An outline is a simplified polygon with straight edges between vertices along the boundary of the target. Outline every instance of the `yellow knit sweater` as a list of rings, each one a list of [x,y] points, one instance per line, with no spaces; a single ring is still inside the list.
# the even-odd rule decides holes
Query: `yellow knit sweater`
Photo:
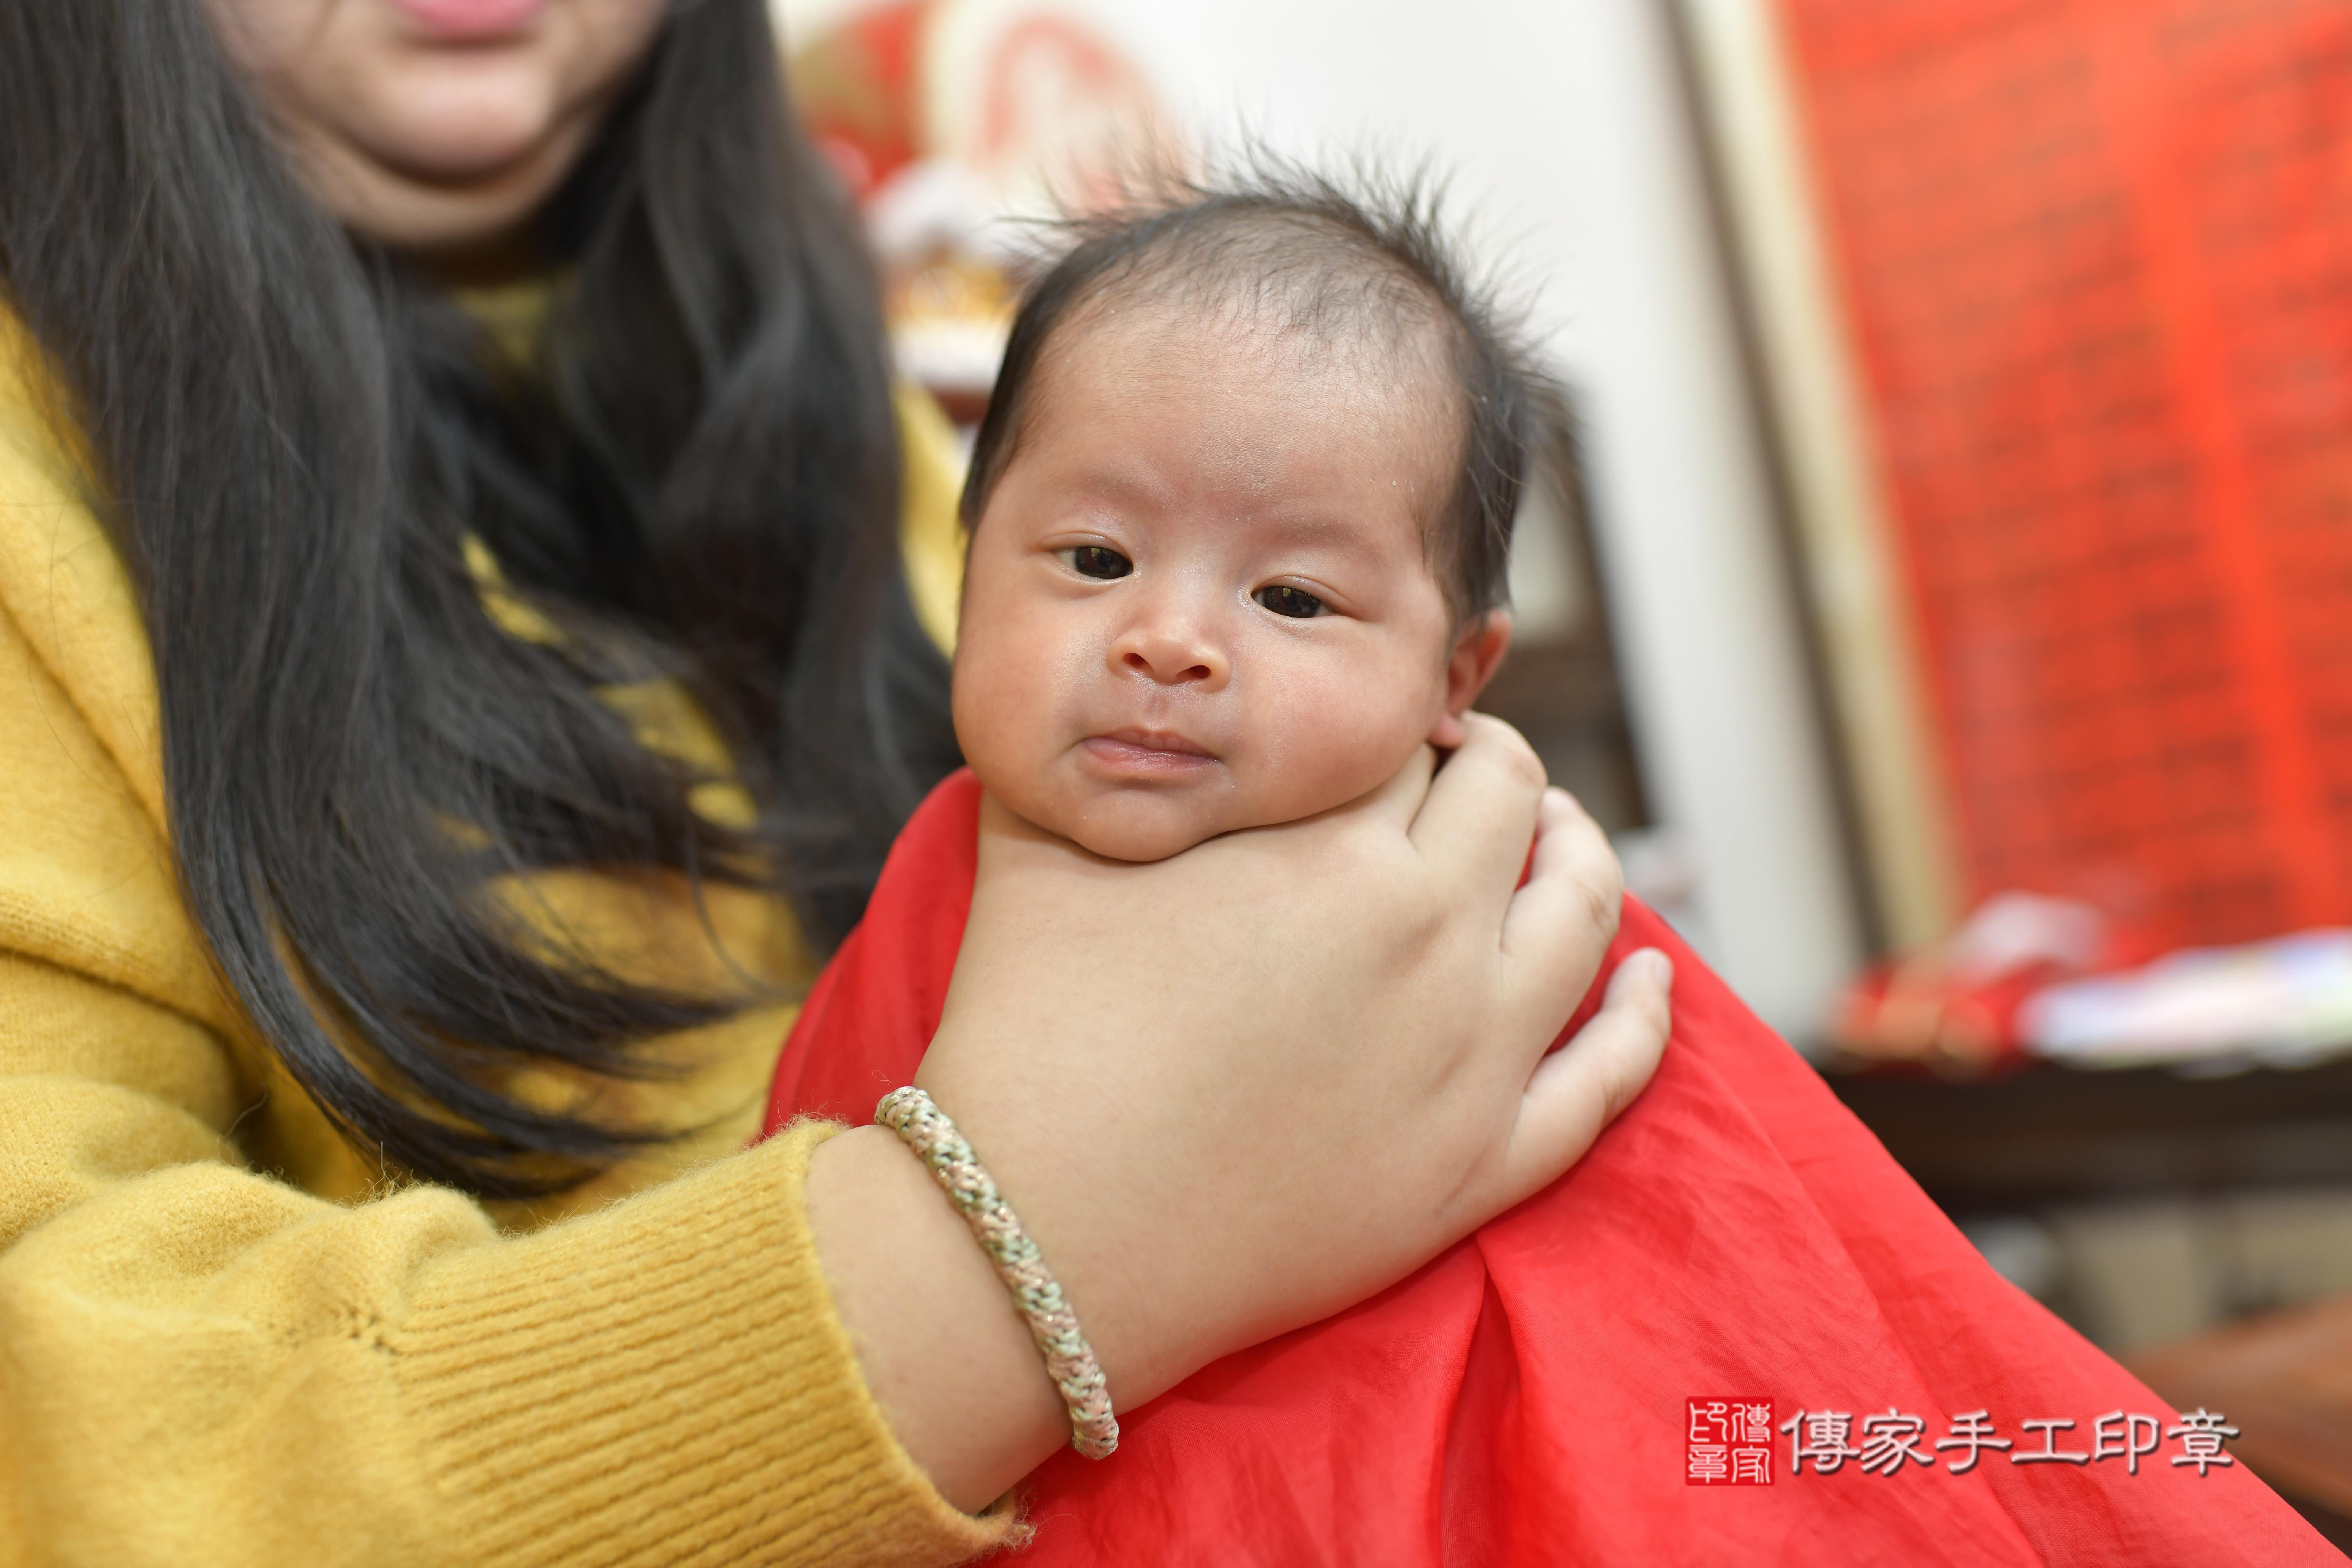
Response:
[[[742,1153],[789,1011],[757,1011],[675,1045],[692,1075],[641,1092],[640,1110],[709,1131],[553,1203],[495,1212],[447,1190],[394,1183],[341,1138],[245,1029],[212,979],[169,866],[154,674],[131,586],[79,490],[34,350],[0,313],[0,1563],[164,1565],[817,1563],[950,1562],[1003,1541],[1003,1521],[973,1521],[944,1503],[896,1445],[862,1382],[815,1263],[800,1199],[808,1154],[831,1129],[807,1128]],[[582,877],[551,879],[544,895],[609,941],[617,958],[686,981],[718,971],[680,889],[621,889]],[[937,414],[908,405],[909,571],[929,626],[952,624],[952,485]],[[714,915],[730,954],[778,979],[805,978],[811,963],[786,911],[769,900],[717,891]],[[683,705],[656,690],[627,704],[651,744],[697,747]]]

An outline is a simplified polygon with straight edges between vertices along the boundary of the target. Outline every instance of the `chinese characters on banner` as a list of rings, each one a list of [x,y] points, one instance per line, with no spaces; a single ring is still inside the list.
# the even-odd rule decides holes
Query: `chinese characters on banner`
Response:
[[[1775,1403],[1767,1397],[1685,1399],[1685,1482],[1690,1485],[1770,1485],[1773,1479],[1773,1431],[1788,1437],[1787,1474],[1832,1475],[1849,1466],[1863,1472],[1893,1477],[1916,1465],[1963,1475],[1994,1454],[2015,1465],[2051,1463],[2081,1466],[2118,1460],[2131,1476],[2168,1440],[2179,1449],[2166,1457],[2172,1467],[2193,1467],[2200,1477],[2235,1463],[2223,1445],[2240,1433],[2221,1413],[2195,1409],[2168,1428],[2155,1415],[2116,1409],[2092,1419],[2087,1449],[2061,1444],[2078,1426],[2071,1417],[2039,1417],[2017,1423],[2027,1442],[2002,1434],[1986,1408],[1948,1415],[1946,1434],[1929,1443],[1927,1418],[1894,1408],[1860,1415],[1849,1411],[1801,1409],[1775,1424]]]
[[[2352,10],[2338,0],[1780,0],[1832,251],[1871,402],[1904,597],[1916,630],[1969,900],[2011,887],[2083,896],[2134,921],[2163,946],[2235,942],[2352,920]]]

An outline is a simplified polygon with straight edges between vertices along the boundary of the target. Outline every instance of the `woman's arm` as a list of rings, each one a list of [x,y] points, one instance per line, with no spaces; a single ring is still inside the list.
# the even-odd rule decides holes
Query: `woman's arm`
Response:
[[[478,1206],[449,1192],[421,1187],[346,1208],[250,1171],[225,1134],[252,1094],[216,1030],[138,993],[139,933],[106,914],[138,914],[136,870],[113,886],[58,876],[27,849],[72,842],[63,830],[0,849],[0,927],[52,955],[0,954],[0,1558],[133,1565],[667,1563],[732,1542],[775,1561],[836,1562],[889,1540],[908,1562],[948,1562],[1002,1536],[944,1506],[904,1457],[873,1407],[828,1306],[802,1217],[801,1179],[819,1129],[765,1146],[595,1214],[520,1238],[500,1237]],[[105,759],[85,755],[84,818]],[[115,982],[61,963],[75,946]],[[0,787],[24,784],[1,744]]]
[[[1560,1173],[1648,1080],[1665,1040],[1667,974],[1662,959],[1623,965],[1602,1012],[1556,1058],[1542,1056],[1589,984],[1615,925],[1619,873],[1603,837],[1507,727],[1484,720],[1433,784],[1426,758],[1367,802],[1307,824],[1220,839],[1156,866],[1105,868],[1003,814],[983,815],[980,879],[945,1017],[919,1077],[969,1136],[1067,1289],[1123,1406],[1133,1407],[1211,1360],[1360,1300]],[[826,1144],[811,1170],[810,1219],[835,1296],[877,1396],[909,1450],[950,1499],[971,1508],[994,1497],[1068,1436],[1059,1399],[987,1261],[922,1168],[887,1132],[866,1128]],[[1512,890],[1540,823],[1532,877]]]

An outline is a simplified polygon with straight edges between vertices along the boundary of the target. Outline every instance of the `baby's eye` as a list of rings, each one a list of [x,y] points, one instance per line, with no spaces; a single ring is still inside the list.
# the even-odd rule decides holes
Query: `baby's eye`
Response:
[[[1079,576],[1105,580],[1122,578],[1133,572],[1131,560],[1116,551],[1100,545],[1085,545],[1059,550],[1055,553]]]
[[[1253,598],[1264,607],[1277,615],[1296,618],[1308,618],[1322,615],[1326,609],[1324,602],[1315,595],[1298,588],[1283,584],[1273,584],[1255,590]]]

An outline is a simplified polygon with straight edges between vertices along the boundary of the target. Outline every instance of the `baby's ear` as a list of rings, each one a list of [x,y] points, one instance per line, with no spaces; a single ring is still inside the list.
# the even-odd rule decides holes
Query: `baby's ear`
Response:
[[[1465,738],[1461,718],[1472,706],[1499,666],[1509,646],[1514,625],[1508,609],[1494,609],[1474,619],[1459,634],[1448,662],[1445,708],[1430,732],[1430,744],[1446,751],[1461,745]]]

